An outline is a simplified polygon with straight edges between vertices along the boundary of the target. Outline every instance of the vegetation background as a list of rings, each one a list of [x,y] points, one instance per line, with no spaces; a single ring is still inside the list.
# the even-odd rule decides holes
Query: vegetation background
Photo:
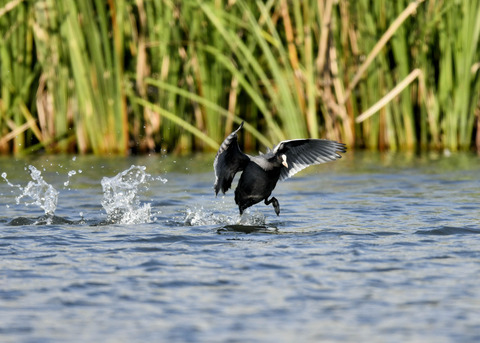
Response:
[[[480,0],[275,0],[265,1],[243,0],[0,0],[0,154],[26,154],[35,152],[64,153],[124,154],[150,152],[186,152],[217,149],[220,142],[242,120],[246,120],[245,149],[256,149],[286,139],[306,137],[335,139],[353,147],[384,150],[443,149],[480,149]]]

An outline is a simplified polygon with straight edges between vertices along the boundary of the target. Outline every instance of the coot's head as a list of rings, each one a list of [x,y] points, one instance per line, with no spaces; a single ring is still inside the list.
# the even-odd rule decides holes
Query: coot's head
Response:
[[[279,155],[275,155],[269,159],[268,158],[269,164],[270,162],[273,167],[283,167],[288,168],[287,156],[285,154],[281,154]]]

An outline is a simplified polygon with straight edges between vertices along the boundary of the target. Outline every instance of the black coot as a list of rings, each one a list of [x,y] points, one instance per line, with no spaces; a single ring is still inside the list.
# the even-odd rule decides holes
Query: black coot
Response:
[[[274,197],[268,199],[276,185],[278,180],[285,180],[301,170],[309,166],[335,160],[342,157],[336,152],[347,152],[344,144],[333,141],[321,139],[299,139],[282,141],[272,150],[268,149],[267,153],[256,156],[251,156],[243,153],[238,146],[237,133],[243,126],[243,121],[238,129],[229,135],[220,146],[214,161],[214,169],[216,178],[214,186],[216,196],[220,190],[224,193],[231,187],[232,180],[237,172],[243,171],[235,191],[235,201],[239,208],[240,214],[247,208],[264,200],[266,205],[273,204],[276,214],[280,213],[279,201]]]

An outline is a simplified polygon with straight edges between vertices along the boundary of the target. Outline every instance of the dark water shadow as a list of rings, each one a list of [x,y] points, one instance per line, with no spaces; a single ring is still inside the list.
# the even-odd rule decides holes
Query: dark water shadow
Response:
[[[97,219],[90,219],[70,220],[66,218],[56,216],[52,216],[44,215],[46,216],[34,217],[18,217],[6,222],[6,225],[11,226],[32,226],[53,225],[57,225],[76,226],[80,225],[94,227],[98,227],[121,224],[119,220],[109,218]]]
[[[278,234],[279,232],[277,226],[257,225],[248,225],[235,224],[231,225],[226,225],[221,227],[217,229],[217,234],[234,233],[242,233],[246,234],[259,233]]]
[[[443,227],[421,229],[416,231],[415,234],[426,235],[447,235],[468,234],[480,234],[480,228],[472,227],[459,227],[445,226],[441,226]]]
[[[44,215],[46,216],[35,217],[31,218],[27,217],[20,217],[14,218],[7,223],[7,225],[12,226],[37,225],[72,225],[85,224],[85,221],[83,219],[76,221],[72,221],[68,219],[56,216]]]

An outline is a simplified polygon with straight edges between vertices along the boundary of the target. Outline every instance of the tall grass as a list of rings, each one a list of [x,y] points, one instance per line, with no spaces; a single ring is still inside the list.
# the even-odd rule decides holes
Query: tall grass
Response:
[[[380,0],[218,0],[214,1],[132,0],[0,0],[0,153],[30,153],[35,151],[126,154],[153,151],[187,152],[197,150],[215,150],[224,137],[242,120],[246,121],[245,149],[256,149],[286,139],[305,137],[337,139],[352,147],[375,149],[469,149],[476,145],[480,151],[480,0],[449,1],[427,0],[400,0],[392,3]]]

